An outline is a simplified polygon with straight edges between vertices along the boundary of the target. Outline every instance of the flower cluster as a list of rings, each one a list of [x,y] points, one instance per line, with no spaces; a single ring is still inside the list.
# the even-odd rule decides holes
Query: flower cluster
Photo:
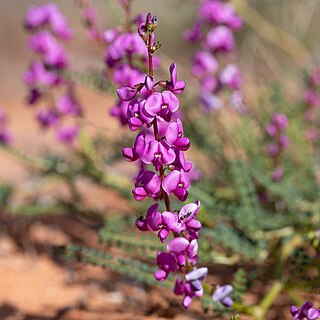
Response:
[[[123,155],[126,160],[131,162],[139,160],[141,164],[141,169],[136,179],[133,195],[137,201],[150,197],[157,201],[163,199],[166,211],[159,210],[159,203],[153,204],[147,211],[146,217],[137,218],[136,225],[139,230],[157,232],[158,237],[162,243],[167,241],[171,232],[174,237],[167,242],[167,251],[159,251],[156,258],[158,269],[154,275],[157,281],[164,281],[170,273],[179,271],[185,274],[185,282],[181,279],[177,280],[175,294],[184,294],[183,306],[187,308],[190,304],[193,296],[200,297],[203,292],[201,283],[207,272],[206,268],[197,269],[198,233],[201,228],[201,224],[196,218],[200,208],[200,202],[186,204],[179,210],[172,210],[169,197],[173,195],[181,201],[187,201],[190,182],[187,173],[193,166],[185,160],[184,152],[190,147],[190,140],[184,136],[182,121],[178,117],[179,102],[177,95],[181,94],[186,86],[185,82],[177,79],[176,67],[174,63],[170,65],[170,80],[163,80],[155,81],[153,73],[153,54],[160,47],[159,43],[155,42],[154,31],[157,25],[157,18],[149,13],[145,22],[139,24],[138,32],[147,53],[149,70],[148,74],[144,76],[143,81],[133,84],[129,82],[116,90],[121,101],[128,103],[126,121],[132,131],[140,131],[136,137],[132,148],[123,148]]]
[[[7,145],[9,145],[12,139],[11,133],[9,131],[7,127],[7,118],[4,113],[1,107],[0,108],[0,144]]]
[[[319,115],[320,111],[320,68],[314,68],[310,73],[307,78],[307,85],[308,87],[304,94],[304,100],[305,104],[304,113],[304,118],[307,125],[306,138],[311,142],[317,141],[319,135],[317,119]]]
[[[299,308],[293,305],[290,309],[290,311],[293,317],[293,320],[303,319],[312,320],[320,319],[320,308],[315,308],[314,309],[313,304],[311,301],[307,301]]]
[[[218,94],[225,89],[229,89],[231,93],[230,101],[233,107],[240,113],[246,112],[246,110],[241,92],[239,91],[242,80],[238,66],[231,60],[231,54],[236,50],[236,45],[233,32],[239,30],[242,26],[242,20],[236,13],[231,4],[226,1],[220,0],[200,0],[200,4],[197,15],[197,19],[192,28],[184,33],[185,40],[195,43],[199,42],[202,48],[194,53],[193,59],[192,74],[199,80],[200,86],[200,102],[204,105],[206,110],[216,110],[222,107],[223,103]],[[224,63],[223,61],[229,61],[229,64]]]
[[[24,75],[24,81],[29,89],[27,101],[30,106],[42,104],[41,109],[37,112],[36,117],[42,128],[52,128],[55,130],[58,140],[65,143],[71,143],[78,133],[78,128],[74,122],[74,117],[81,115],[81,108],[75,97],[73,83],[65,78],[63,72],[67,70],[68,64],[68,57],[64,48],[57,39],[66,40],[71,39],[73,32],[69,27],[65,18],[54,3],[48,3],[48,4],[30,7],[27,13],[25,23],[26,29],[32,32],[28,42],[30,49],[38,56],[31,63]]]
[[[283,176],[283,170],[280,164],[281,156],[284,150],[288,147],[289,143],[289,139],[285,132],[288,125],[288,120],[285,114],[274,113],[272,116],[271,122],[267,125],[266,130],[267,135],[272,141],[268,146],[267,150],[268,154],[273,160],[274,169],[272,175],[272,177],[275,182],[279,182]]]

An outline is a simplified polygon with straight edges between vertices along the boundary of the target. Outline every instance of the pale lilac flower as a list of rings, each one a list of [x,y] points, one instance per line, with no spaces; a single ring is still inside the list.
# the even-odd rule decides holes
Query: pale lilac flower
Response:
[[[204,105],[206,109],[206,111],[218,110],[222,108],[223,104],[221,99],[216,95],[210,93],[206,93],[204,92],[200,94],[200,100]]]
[[[193,296],[194,297],[201,297],[203,294],[203,289],[201,281],[203,281],[208,273],[208,269],[206,268],[201,268],[193,270],[185,275],[186,282],[185,282],[180,278],[178,278],[175,284],[174,291],[175,295],[182,295],[184,294],[185,296],[182,302],[183,307],[187,309],[191,305]]]
[[[225,285],[223,286],[218,286],[216,290],[214,292],[212,296],[213,300],[217,302],[221,302],[224,306],[229,307],[230,307],[233,305],[233,301],[229,296],[233,290],[233,287],[230,285]]]
[[[193,42],[199,41],[201,37],[201,30],[202,26],[200,21],[196,21],[191,29],[188,30],[184,32],[183,36],[186,41]]]

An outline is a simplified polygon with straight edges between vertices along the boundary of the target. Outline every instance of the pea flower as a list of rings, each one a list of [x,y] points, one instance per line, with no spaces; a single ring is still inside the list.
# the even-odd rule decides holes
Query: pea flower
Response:
[[[293,315],[293,320],[304,319],[311,320],[315,320],[320,318],[320,308],[315,308],[314,309],[313,304],[311,301],[307,301],[299,308],[295,306],[291,306],[290,310],[292,317]]]
[[[233,290],[233,287],[230,285],[225,285],[223,286],[218,286],[218,287],[214,292],[212,296],[213,300],[217,302],[221,302],[224,306],[228,307],[232,306],[233,302],[233,301],[229,296]]]

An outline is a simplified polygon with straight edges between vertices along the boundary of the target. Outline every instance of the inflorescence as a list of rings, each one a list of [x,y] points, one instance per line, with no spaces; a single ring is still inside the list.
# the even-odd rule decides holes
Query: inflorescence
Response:
[[[192,28],[184,33],[184,37],[186,41],[194,43],[200,43],[201,49],[196,51],[193,57],[192,74],[198,79],[200,86],[200,92],[199,99],[207,111],[220,109],[223,105],[220,93],[227,89],[231,91],[230,102],[233,107],[240,113],[246,112],[246,108],[243,101],[243,97],[240,88],[242,80],[239,69],[232,55],[236,49],[236,43],[232,32],[240,30],[242,26],[242,20],[236,13],[232,5],[228,1],[216,0],[200,0],[200,4],[197,15],[197,19]]]
[[[30,48],[38,57],[32,61],[28,69],[24,75],[24,81],[29,90],[27,101],[30,106],[42,105],[41,109],[37,111],[36,117],[42,128],[53,128],[59,141],[66,143],[72,142],[78,134],[79,129],[74,120],[74,118],[82,114],[82,110],[75,96],[74,84],[66,78],[65,73],[68,68],[69,60],[66,51],[58,40],[69,40],[73,37],[73,32],[69,27],[65,18],[54,3],[48,3],[48,4],[30,7],[26,15],[25,26],[28,31],[32,32],[28,43]]]

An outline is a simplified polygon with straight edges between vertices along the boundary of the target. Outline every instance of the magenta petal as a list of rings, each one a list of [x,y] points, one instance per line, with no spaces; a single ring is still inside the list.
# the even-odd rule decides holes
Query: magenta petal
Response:
[[[158,236],[160,240],[162,243],[165,242],[169,234],[169,231],[168,230],[163,228],[164,229],[162,229],[158,232]]]
[[[132,100],[135,96],[137,92],[138,91],[134,89],[129,87],[121,87],[116,90],[116,91],[119,98],[124,101],[128,101]]]
[[[167,127],[165,134],[166,139],[168,142],[168,143],[172,145],[177,141],[179,132],[178,129],[178,124],[174,122]]]
[[[173,291],[175,295],[182,295],[184,292],[184,283],[182,279],[180,278],[179,277],[176,281],[175,286]]]
[[[191,221],[187,223],[187,227],[189,231],[197,232],[198,231],[202,228],[202,226],[200,222],[201,221],[199,221],[195,219],[191,220]]]
[[[159,144],[159,150],[162,156],[161,157],[163,163],[166,164],[170,164],[174,161],[176,156],[175,153],[165,141],[161,141]]]
[[[178,110],[179,106],[179,101],[175,95],[170,91],[163,91],[162,94],[163,104],[167,105],[169,110],[172,112],[174,112]]]
[[[158,149],[158,145],[160,143],[154,140],[153,140],[148,143],[143,157],[142,158],[143,162],[144,162],[147,164],[152,164],[153,161],[156,153],[157,153]]]
[[[133,158],[133,149],[131,148],[124,148],[123,147],[122,152],[124,159],[130,162],[134,161]]]
[[[166,279],[168,275],[164,270],[160,269],[156,271],[154,275],[154,276],[156,280],[161,282],[165,280]]]
[[[145,199],[147,195],[147,193],[144,188],[140,187],[137,187],[132,190],[134,198],[136,199],[134,200],[141,201]]]
[[[174,193],[179,200],[183,202],[188,198],[188,191],[187,191],[183,188],[178,188],[174,190]]]
[[[189,256],[192,257],[193,257],[197,254],[198,250],[198,243],[197,239],[195,239],[191,241],[189,246],[187,250]]]
[[[165,178],[162,183],[162,187],[167,194],[170,195],[177,187],[180,181],[180,172],[177,170],[173,170],[175,171],[170,172]]]
[[[151,196],[152,196],[159,192],[161,183],[160,178],[157,174],[151,171],[146,171],[145,173],[146,177],[146,181],[145,188]],[[148,180],[148,175],[151,175],[149,182]]]
[[[174,87],[177,81],[177,76],[176,67],[175,63],[172,63],[170,66],[169,70],[170,72],[171,81],[170,81],[173,85]]]
[[[182,306],[187,309],[189,308],[192,302],[192,297],[188,296],[185,296],[182,302]]]
[[[129,124],[129,126],[132,131],[136,131],[137,130],[144,124],[139,118],[133,117],[131,118],[130,118],[128,122]]]
[[[157,92],[155,92],[148,97],[144,106],[144,109],[148,115],[152,116],[156,116],[162,109],[162,97],[161,93]]]
[[[177,262],[174,256],[171,254],[167,252],[157,252],[157,263],[160,268],[168,272],[175,272],[178,268]]]
[[[145,134],[144,132],[140,132],[137,136],[134,143],[134,152],[137,157],[138,158],[142,157],[145,151],[146,147]]]
[[[176,258],[177,257],[178,266],[179,265],[181,267],[186,265],[186,260],[185,253],[179,253],[181,254],[177,254]]]
[[[185,222],[186,223],[190,222],[193,218],[197,215],[200,208],[200,203],[198,200],[197,203],[192,203],[188,204],[181,208],[181,209],[179,213],[179,218],[180,220]]]
[[[185,238],[181,237],[177,237],[169,241],[167,245],[167,250],[170,252],[178,254],[184,251],[188,248],[189,244],[189,241]]]
[[[166,211],[162,213],[163,223],[169,230],[175,232],[179,232],[181,229],[181,225],[178,221],[178,216],[175,214],[171,212]]]
[[[146,216],[146,220],[148,227],[151,231],[155,231],[159,230],[159,229],[162,224],[162,218],[161,213],[157,210],[158,206],[158,204],[155,204],[149,208]]]
[[[314,320],[318,319],[319,316],[320,318],[320,311],[315,308],[310,308],[307,312],[307,318],[310,320]]]

